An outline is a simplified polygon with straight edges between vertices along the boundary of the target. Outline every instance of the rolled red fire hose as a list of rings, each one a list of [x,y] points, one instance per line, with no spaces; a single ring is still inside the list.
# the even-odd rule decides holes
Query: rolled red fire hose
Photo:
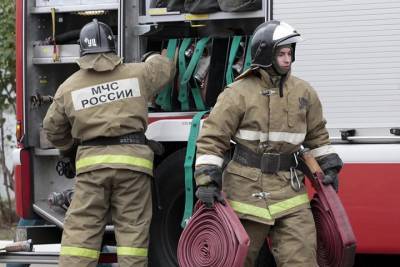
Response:
[[[180,267],[242,267],[247,254],[249,243],[249,238],[239,219],[226,200],[226,205],[216,202],[213,208],[208,208],[202,203],[198,201],[195,208],[195,212],[188,222],[180,237],[178,245],[178,259]]]
[[[350,267],[354,265],[356,246],[356,239],[344,208],[337,194],[331,186],[327,186],[322,183],[323,174],[319,172],[315,172],[313,178],[310,179],[316,192],[311,202],[312,211],[317,231],[317,258],[319,266],[324,267]]]

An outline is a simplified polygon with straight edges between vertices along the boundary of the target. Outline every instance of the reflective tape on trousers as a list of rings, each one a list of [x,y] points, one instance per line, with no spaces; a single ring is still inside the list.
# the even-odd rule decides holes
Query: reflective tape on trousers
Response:
[[[288,199],[271,205],[267,208],[263,208],[248,204],[236,201],[229,200],[231,207],[237,212],[244,214],[252,215],[263,219],[272,220],[274,215],[275,215],[290,209],[304,204],[309,203],[308,194],[301,194],[303,195],[296,196]]]
[[[146,248],[127,247],[126,247],[117,247],[117,255],[122,256],[134,256],[147,257],[148,253],[148,249]]]
[[[90,258],[98,260],[97,259],[99,258],[100,252],[96,250],[84,248],[68,246],[62,246],[60,251],[60,255],[67,256],[74,256]]]
[[[86,157],[79,159],[76,163],[76,169],[78,170],[82,168],[99,164],[124,164],[129,165],[146,168],[152,170],[153,168],[153,162],[149,160],[143,158],[135,157],[124,155],[99,155],[97,156],[92,156]]]

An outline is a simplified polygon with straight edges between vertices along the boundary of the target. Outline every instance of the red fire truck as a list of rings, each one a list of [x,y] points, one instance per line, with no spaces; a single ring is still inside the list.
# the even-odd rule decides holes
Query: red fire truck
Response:
[[[248,66],[248,50],[251,34],[257,25],[269,19],[281,19],[294,26],[306,40],[298,44],[293,73],[310,82],[317,91],[322,101],[332,144],[346,163],[340,175],[340,196],[351,221],[357,240],[357,251],[361,253],[400,254],[400,210],[398,206],[400,186],[400,59],[400,2],[387,0],[378,2],[370,0],[314,1],[281,0],[247,1],[255,4],[248,10],[203,10],[199,13],[186,9],[189,1],[180,7],[171,6],[173,1],[122,0],[16,0],[17,8],[16,34],[17,56],[17,138],[19,146],[15,180],[17,213],[20,217],[28,219],[42,218],[46,223],[42,228],[26,229],[28,237],[34,236],[35,243],[59,242],[66,205],[55,201],[73,187],[73,179],[68,179],[56,172],[60,153],[44,139],[41,124],[57,87],[78,68],[74,61],[79,57],[78,34],[81,27],[94,18],[111,25],[118,42],[118,52],[126,62],[138,61],[143,53],[169,47],[171,52],[178,47],[178,62],[183,61],[174,85],[165,90],[169,93],[158,97],[149,105],[149,126],[146,134],[148,138],[162,142],[166,149],[164,155],[155,159],[154,196],[154,213],[151,229],[150,266],[177,266],[176,251],[182,221],[193,196],[193,181],[185,183],[185,165],[191,167],[191,162],[185,159],[192,118],[199,111],[211,108],[221,90]],[[194,51],[198,48],[205,49],[198,58],[194,58]],[[105,233],[112,237],[111,224]],[[186,71],[192,62],[195,66],[192,71]]]

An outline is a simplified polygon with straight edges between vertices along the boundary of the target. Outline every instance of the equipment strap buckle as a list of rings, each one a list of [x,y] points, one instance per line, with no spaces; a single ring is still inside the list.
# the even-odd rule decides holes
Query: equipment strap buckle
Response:
[[[265,192],[256,192],[258,193],[253,193],[251,196],[261,200],[266,200],[267,198],[271,193]]]
[[[281,170],[280,169],[281,162],[281,158],[279,153],[263,153],[261,159],[260,168],[263,173],[276,173]]]

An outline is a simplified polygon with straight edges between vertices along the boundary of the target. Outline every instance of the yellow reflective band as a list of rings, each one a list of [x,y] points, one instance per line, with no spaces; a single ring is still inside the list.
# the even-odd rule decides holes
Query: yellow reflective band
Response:
[[[240,202],[229,200],[231,207],[237,212],[244,214],[252,215],[257,217],[262,218],[269,220],[271,220],[274,218],[272,216],[285,211],[303,204],[309,203],[308,194],[303,194],[271,205],[267,208],[262,208],[252,205],[247,204]]]
[[[84,248],[76,247],[62,246],[61,248],[60,255],[69,256],[74,256],[90,258],[97,260],[99,258],[100,252],[96,250]]]
[[[229,202],[230,204],[233,209],[234,210],[240,213],[245,214],[251,215],[269,220],[272,220],[272,217],[268,209],[262,208],[255,206],[247,204],[240,202],[229,200]]]
[[[76,169],[78,170],[81,168],[93,165],[100,164],[124,164],[136,166],[146,168],[152,170],[153,168],[153,162],[143,158],[134,157],[125,155],[100,155],[98,156],[94,156],[86,157],[81,159],[76,162]]]
[[[148,254],[148,249],[146,248],[125,247],[124,247],[117,247],[117,255],[122,256],[139,256],[146,257]]]
[[[271,214],[274,215],[283,212],[287,210],[306,203],[309,203],[309,199],[307,194],[303,194],[292,198],[273,204],[268,207]]]

